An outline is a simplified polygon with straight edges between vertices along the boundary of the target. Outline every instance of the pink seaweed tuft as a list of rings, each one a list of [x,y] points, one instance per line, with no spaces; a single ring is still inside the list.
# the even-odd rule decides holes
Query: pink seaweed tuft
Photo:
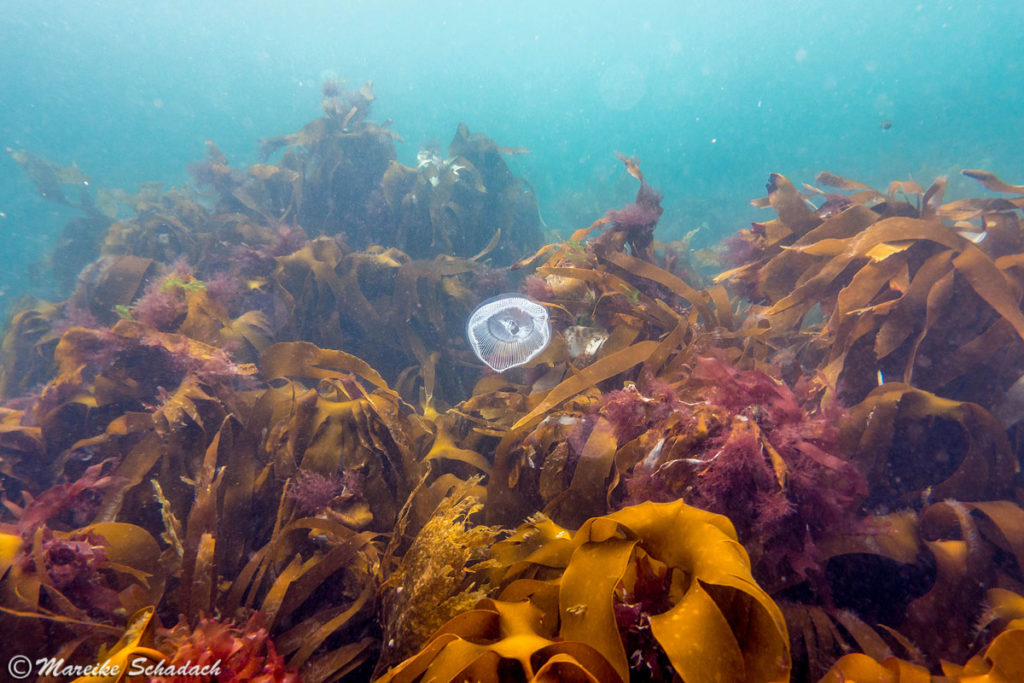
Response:
[[[165,287],[163,279],[152,281],[148,284],[142,297],[137,300],[132,308],[132,316],[137,320],[161,331],[173,331],[187,313],[187,305],[184,291],[179,288]]]
[[[653,227],[659,220],[663,212],[663,208],[660,204],[663,196],[645,183],[642,183],[634,202],[618,210],[614,209],[608,211],[605,216],[613,223],[620,228],[628,230],[636,230]]]

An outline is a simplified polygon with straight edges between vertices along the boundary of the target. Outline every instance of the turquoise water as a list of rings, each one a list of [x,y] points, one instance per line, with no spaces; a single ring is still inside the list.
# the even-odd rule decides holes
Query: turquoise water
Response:
[[[433,139],[446,146],[460,120],[503,145],[530,148],[531,154],[510,158],[513,170],[534,184],[548,228],[564,233],[629,200],[635,190],[613,153],[637,154],[648,180],[665,194],[666,211],[657,236],[666,240],[702,226],[698,244],[710,244],[761,215],[746,200],[763,194],[768,172],[782,172],[799,184],[825,169],[879,186],[911,176],[926,185],[937,175],[950,175],[948,198],[980,194],[980,188],[956,175],[961,168],[984,167],[1012,182],[1022,182],[1024,99],[1023,5],[989,2],[859,2],[556,3],[538,2],[453,3],[89,2],[6,3],[0,14],[0,136],[4,147],[24,149],[62,165],[76,164],[101,186],[133,190],[139,181],[186,182],[186,163],[204,157],[204,140],[214,140],[237,168],[256,160],[258,139],[293,131],[321,113],[319,89],[324,77],[337,76],[353,86],[372,79],[376,93],[373,120],[394,119],[400,161],[413,164],[419,144]],[[54,294],[48,271],[38,266],[61,227],[75,213],[37,197],[28,178],[6,154],[0,158],[0,311],[22,293]]]

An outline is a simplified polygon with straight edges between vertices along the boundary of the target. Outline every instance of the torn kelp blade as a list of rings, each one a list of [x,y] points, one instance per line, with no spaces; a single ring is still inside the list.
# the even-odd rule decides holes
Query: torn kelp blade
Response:
[[[499,372],[525,364],[541,352],[550,342],[550,328],[546,309],[532,300],[516,294],[505,294],[490,299],[479,305],[473,312],[467,325],[468,338],[477,356],[492,369]]]

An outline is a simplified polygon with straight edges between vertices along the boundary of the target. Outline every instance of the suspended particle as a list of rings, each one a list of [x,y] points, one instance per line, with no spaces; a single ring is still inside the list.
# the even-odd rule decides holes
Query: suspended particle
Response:
[[[550,342],[550,328],[547,310],[536,302],[517,294],[504,294],[485,301],[472,312],[467,325],[467,335],[477,357],[495,371],[500,372],[525,364],[539,354]]]

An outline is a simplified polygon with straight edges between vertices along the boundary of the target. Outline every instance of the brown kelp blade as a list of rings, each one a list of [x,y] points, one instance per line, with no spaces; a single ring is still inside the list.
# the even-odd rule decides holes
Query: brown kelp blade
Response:
[[[975,169],[966,169],[961,171],[962,175],[972,178],[978,181],[987,188],[996,192],[1020,194],[1024,193],[1024,185],[1013,185],[1006,183],[993,173],[987,171]]]
[[[838,189],[852,191],[854,190],[875,192],[873,188],[861,182],[849,179],[830,172],[820,172],[815,179],[817,183]]]
[[[561,383],[550,391],[540,403],[529,413],[520,419],[513,425],[512,430],[516,431],[532,426],[546,414],[563,402],[592,386],[646,361],[658,347],[658,341],[643,341],[602,358]]]

